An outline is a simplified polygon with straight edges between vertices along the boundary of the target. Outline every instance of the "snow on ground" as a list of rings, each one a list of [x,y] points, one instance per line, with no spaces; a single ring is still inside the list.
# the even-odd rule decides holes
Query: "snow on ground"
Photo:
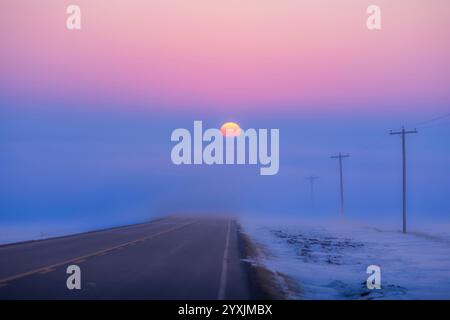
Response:
[[[258,223],[248,220],[243,220],[243,229],[264,251],[262,262],[268,269],[287,275],[299,285],[299,289],[289,296],[293,299],[450,299],[450,236],[433,236],[422,233],[403,234],[397,231],[385,231],[378,229],[345,224],[325,225],[314,225],[310,223]],[[381,289],[367,290],[366,282],[369,275],[365,271],[369,265],[381,266]]]

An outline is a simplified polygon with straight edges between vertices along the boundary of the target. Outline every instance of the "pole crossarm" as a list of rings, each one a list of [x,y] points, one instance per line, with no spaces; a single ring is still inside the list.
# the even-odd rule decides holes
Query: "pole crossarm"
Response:
[[[404,129],[401,131],[392,131],[391,129],[390,133],[391,135],[406,134],[418,133],[417,129],[411,130],[404,130]]]
[[[344,154],[338,153],[340,154],[329,157],[331,158],[346,158],[351,156],[348,154]]]

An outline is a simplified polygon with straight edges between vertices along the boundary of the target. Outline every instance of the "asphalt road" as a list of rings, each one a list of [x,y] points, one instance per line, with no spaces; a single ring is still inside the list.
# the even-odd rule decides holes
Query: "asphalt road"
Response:
[[[195,218],[171,217],[148,223],[52,239],[9,245],[0,247],[0,299],[251,299],[251,292],[247,267],[241,258],[236,220],[222,218]],[[81,270],[81,289],[68,290],[66,283],[69,276],[66,272],[69,265],[78,265]]]

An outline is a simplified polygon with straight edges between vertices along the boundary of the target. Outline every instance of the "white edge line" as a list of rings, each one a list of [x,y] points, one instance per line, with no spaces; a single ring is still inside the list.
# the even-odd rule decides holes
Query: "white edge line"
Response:
[[[218,295],[218,300],[224,300],[225,298],[226,287],[227,279],[227,274],[228,254],[229,246],[230,230],[231,220],[229,220],[228,223],[224,253],[222,263],[222,267],[220,279],[220,283]]]

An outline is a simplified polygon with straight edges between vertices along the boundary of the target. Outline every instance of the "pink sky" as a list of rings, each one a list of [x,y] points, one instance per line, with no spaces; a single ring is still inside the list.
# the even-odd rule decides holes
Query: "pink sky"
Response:
[[[124,108],[143,108],[181,111],[196,108],[202,109],[259,110],[275,111],[289,109],[320,112],[331,109],[368,109],[387,110],[393,106],[402,110],[419,109],[429,105],[442,110],[450,101],[450,2],[443,0],[229,0],[77,0],[70,1],[49,0],[2,0],[0,17],[0,95],[27,102],[52,101],[96,105],[103,108],[108,105],[118,105]],[[82,31],[70,31],[65,28],[66,6],[77,3],[82,9]],[[382,31],[369,31],[366,27],[366,7],[375,3],[382,8]]]

